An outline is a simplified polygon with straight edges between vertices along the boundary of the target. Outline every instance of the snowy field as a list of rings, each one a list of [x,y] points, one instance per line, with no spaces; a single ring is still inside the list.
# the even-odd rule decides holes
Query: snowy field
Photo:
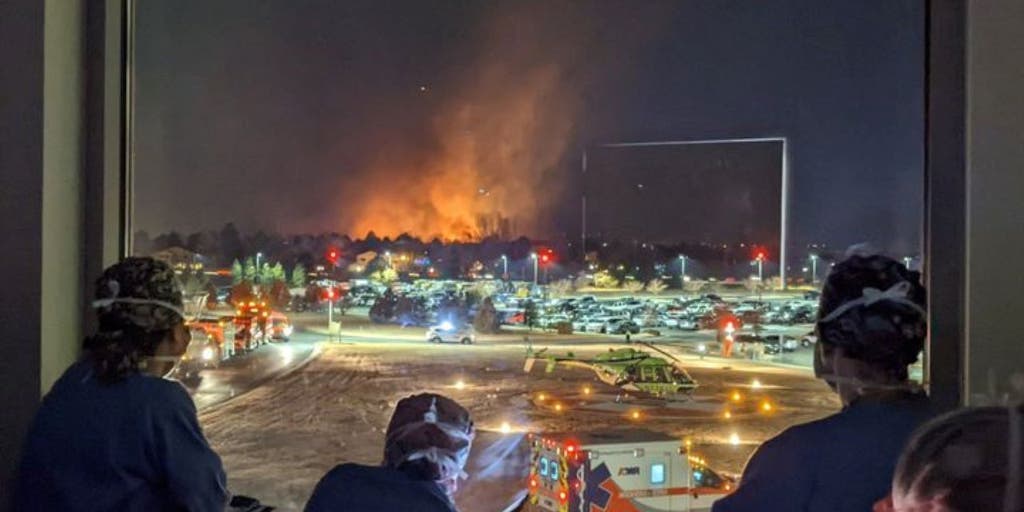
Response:
[[[559,369],[547,375],[540,364],[529,375],[523,372],[524,347],[518,343],[483,343],[470,346],[436,345],[409,341],[388,343],[324,344],[321,355],[303,368],[226,403],[203,411],[199,417],[214,448],[224,459],[232,492],[254,496],[285,511],[300,511],[320,477],[341,461],[376,465],[381,460],[383,434],[395,403],[405,396],[428,391],[449,395],[470,409],[479,430],[469,467],[470,479],[464,483],[457,500],[463,512],[498,512],[520,495],[527,472],[527,453],[523,432],[580,431],[637,426],[691,439],[694,447],[716,469],[737,473],[758,443],[791,424],[817,418],[838,409],[838,400],[807,372],[743,362],[729,364],[678,354],[701,385],[689,402],[668,402],[650,397],[628,395],[597,380],[593,373],[584,369]],[[611,345],[552,341],[551,352],[589,356],[608,349]],[[507,423],[513,433],[501,434],[502,423]],[[729,442],[734,433],[740,444]]]

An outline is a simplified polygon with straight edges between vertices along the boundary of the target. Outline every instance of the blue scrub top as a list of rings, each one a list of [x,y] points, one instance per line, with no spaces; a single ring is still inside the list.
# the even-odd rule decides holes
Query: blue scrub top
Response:
[[[352,464],[343,464],[334,468],[320,480],[305,508],[305,512],[334,512],[349,511],[372,512],[457,512],[440,485],[432,481],[416,479],[400,471],[383,467],[375,467]]]
[[[90,361],[80,361],[68,369],[45,397],[28,435],[19,472],[15,510],[86,512],[97,511],[166,511],[223,512],[229,496],[221,461],[208,444],[200,428],[192,399],[179,383],[143,374],[135,374],[115,383],[104,384],[97,381]]]
[[[914,429],[934,415],[934,409],[925,395],[908,393],[898,399],[884,401],[858,400],[838,413],[820,420],[792,427],[760,446],[749,461],[736,492],[714,503],[713,512],[864,512],[872,510],[873,503],[889,494],[893,474],[899,455]]]

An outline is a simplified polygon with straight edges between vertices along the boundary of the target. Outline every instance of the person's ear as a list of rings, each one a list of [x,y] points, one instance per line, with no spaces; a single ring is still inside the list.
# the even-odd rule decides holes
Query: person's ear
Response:
[[[184,352],[191,341],[191,331],[185,323],[180,323],[173,329],[173,344],[177,352]]]

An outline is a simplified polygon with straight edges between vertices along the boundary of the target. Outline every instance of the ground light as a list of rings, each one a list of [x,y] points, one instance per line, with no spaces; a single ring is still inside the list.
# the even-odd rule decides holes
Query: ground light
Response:
[[[556,412],[561,412],[563,408],[562,404],[561,403],[557,403],[556,402],[555,407]]]
[[[460,379],[455,382],[454,386],[457,390],[461,390],[465,389],[466,385],[464,381]]]
[[[729,443],[734,446],[736,446],[740,444],[740,439],[738,434],[734,432],[730,435],[729,439]]]
[[[503,434],[510,434],[512,430],[511,425],[507,422],[502,422],[500,426],[500,432]]]
[[[723,418],[727,420],[732,418],[732,414],[730,411],[726,410],[723,414]]]
[[[738,391],[734,391],[731,395],[731,397],[730,397],[733,402],[737,402],[741,401],[742,397],[742,396]]]
[[[537,395],[537,399],[542,402],[545,401],[547,397],[546,396],[544,393],[541,393]]]
[[[638,411],[632,411],[631,415],[629,416],[634,420],[639,420],[640,418],[640,412]]]
[[[761,389],[762,387],[762,383],[756,378],[752,380],[751,384],[751,388],[754,389]]]
[[[773,406],[769,401],[763,401],[761,405],[761,409],[763,412],[768,413],[772,411],[774,407]]]
[[[585,395],[589,395],[591,392],[591,388],[588,386],[587,386],[583,388],[583,392]]]

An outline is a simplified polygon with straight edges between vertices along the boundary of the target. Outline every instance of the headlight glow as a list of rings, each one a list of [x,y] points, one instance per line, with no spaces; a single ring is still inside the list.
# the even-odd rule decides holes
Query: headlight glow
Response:
[[[201,358],[205,361],[209,361],[213,360],[215,353],[212,347],[205,347],[201,353]]]

